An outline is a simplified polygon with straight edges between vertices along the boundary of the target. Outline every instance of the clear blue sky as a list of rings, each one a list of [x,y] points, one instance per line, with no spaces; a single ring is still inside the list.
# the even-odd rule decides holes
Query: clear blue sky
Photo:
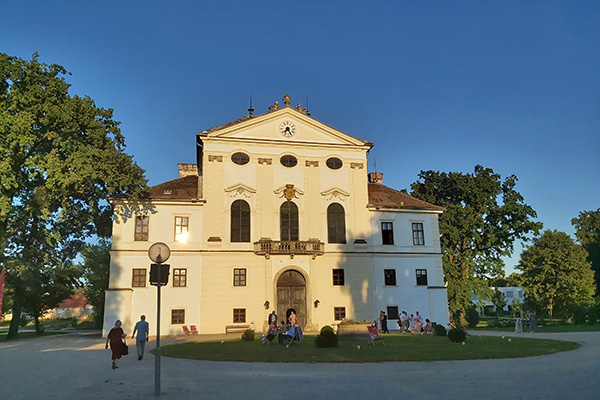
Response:
[[[505,176],[515,174],[520,179],[516,188],[534,208],[545,228],[574,233],[570,220],[581,211],[600,208],[600,1],[371,1],[295,1],[291,2],[205,1],[3,1],[0,6],[0,51],[27,59],[37,50],[41,62],[62,64],[71,72],[72,94],[90,95],[100,107],[113,108],[127,140],[128,151],[145,170],[151,186],[177,177],[177,162],[194,162],[196,133],[246,115],[251,92],[257,115],[289,91],[294,105],[309,98],[311,116],[349,134],[374,143],[368,166],[384,173],[384,184],[399,189],[408,188],[421,170],[472,172],[479,163]],[[508,273],[518,258],[517,253],[507,264]]]

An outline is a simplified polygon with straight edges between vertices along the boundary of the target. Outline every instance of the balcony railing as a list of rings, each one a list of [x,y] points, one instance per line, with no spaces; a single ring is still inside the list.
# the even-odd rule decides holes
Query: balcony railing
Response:
[[[260,241],[254,243],[254,252],[258,255],[306,255],[311,255],[315,256],[324,254],[324,243],[318,240],[300,241],[274,241],[261,239]]]

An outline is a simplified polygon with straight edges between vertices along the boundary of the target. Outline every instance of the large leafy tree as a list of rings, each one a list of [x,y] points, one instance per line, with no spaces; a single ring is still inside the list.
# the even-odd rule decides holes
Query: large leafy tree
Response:
[[[577,307],[582,306],[586,307],[592,305],[595,290],[594,275],[591,265],[586,259],[588,255],[584,248],[576,243],[564,232],[547,230],[528,247],[523,251],[517,268],[522,271],[527,298],[534,301],[536,306],[564,316],[570,315]]]
[[[455,316],[463,314],[471,305],[471,297],[474,293],[479,299],[490,299],[492,294],[486,279],[498,275],[503,275],[503,256],[508,256],[512,253],[515,240],[527,240],[530,233],[537,233],[541,227],[541,223],[531,220],[537,216],[532,207],[526,204],[521,194],[515,190],[517,179],[513,174],[503,180],[491,169],[476,165],[473,174],[466,174],[454,172],[421,171],[418,181],[411,185],[411,195],[428,202],[445,207],[446,211],[439,218],[444,273],[448,284],[448,297],[450,310]]]
[[[84,240],[93,235],[110,236],[112,208],[107,199],[111,196],[129,195],[134,200],[146,186],[144,172],[125,151],[125,142],[117,121],[112,120],[113,110],[97,107],[91,98],[69,94],[69,85],[65,79],[67,72],[61,65],[39,63],[37,53],[28,61],[0,53],[0,264],[7,267],[7,282],[13,293],[13,316],[8,337],[16,337],[21,312],[27,296],[34,293],[47,293],[41,289],[51,276],[63,276],[71,266],[69,260],[73,259],[84,244]]]
[[[108,287],[110,263],[110,251],[111,243],[107,240],[102,240],[97,244],[91,244],[86,246],[82,251],[83,263],[80,267],[82,272],[83,284],[84,287],[83,292],[88,298],[89,303],[94,306],[97,324],[101,324],[103,320],[105,297],[105,291]]]
[[[588,261],[590,261],[595,272],[595,278],[597,294],[600,289],[600,208],[595,211],[586,211],[580,212],[578,218],[574,218],[570,221],[576,229],[576,238],[586,250],[589,254]]]

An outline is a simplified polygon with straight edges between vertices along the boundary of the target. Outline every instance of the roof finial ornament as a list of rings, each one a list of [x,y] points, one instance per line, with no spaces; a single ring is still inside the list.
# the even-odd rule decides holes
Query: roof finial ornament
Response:
[[[289,106],[291,102],[291,99],[288,93],[287,92],[283,98],[283,103],[286,105],[284,106]]]
[[[279,103],[277,100],[274,105],[269,106],[269,112],[275,111],[279,109],[280,107],[279,108]]]
[[[253,116],[254,108],[253,110],[252,103],[252,95],[250,92],[250,107],[248,108],[249,116]]]
[[[297,107],[296,105],[296,110],[300,111],[302,113],[306,114],[307,112],[307,108],[305,107],[303,108],[301,104],[302,103],[298,103]]]

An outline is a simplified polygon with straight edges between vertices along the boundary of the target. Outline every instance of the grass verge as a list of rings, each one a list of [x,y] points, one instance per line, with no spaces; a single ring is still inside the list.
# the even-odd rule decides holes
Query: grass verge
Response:
[[[512,358],[544,355],[577,349],[580,345],[573,342],[539,339],[517,338],[507,338],[471,335],[464,344],[451,342],[447,337],[391,334],[384,337],[386,345],[379,343],[375,347],[367,344],[366,340],[340,340],[337,348],[317,348],[314,343],[315,336],[305,336],[304,342],[287,347],[278,345],[275,340],[271,345],[262,345],[258,339],[251,342],[245,342],[238,339],[214,342],[196,342],[165,346],[161,348],[161,354],[168,357],[220,361],[271,362],[355,362],[418,361]]]
[[[44,332],[46,333],[40,335],[35,332],[28,331],[26,332],[20,332],[19,331],[17,340],[24,339],[34,338],[45,337],[63,334],[64,333],[68,333],[67,331],[63,332]],[[8,332],[0,332],[0,342],[3,341],[7,341],[7,336]]]

